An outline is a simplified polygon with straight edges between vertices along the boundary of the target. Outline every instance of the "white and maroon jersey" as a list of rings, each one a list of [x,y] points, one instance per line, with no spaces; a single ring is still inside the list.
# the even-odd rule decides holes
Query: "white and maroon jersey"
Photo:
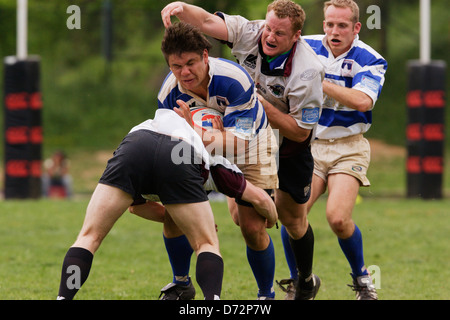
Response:
[[[272,62],[268,62],[260,44],[260,39],[266,21],[262,20],[250,21],[240,16],[231,16],[220,12],[216,14],[225,20],[228,31],[228,41],[232,49],[231,53],[235,56],[240,65],[244,67],[254,80],[260,94],[269,102],[282,112],[290,115],[296,120],[299,127],[309,130],[313,130],[317,124],[320,116],[323,99],[322,83],[324,76],[324,68],[317,56],[308,44],[302,38],[295,44],[289,53],[276,59]]]
[[[149,119],[132,128],[129,133],[140,130],[147,130],[172,137],[176,140],[180,139],[192,146],[195,153],[194,164],[198,164],[202,165],[202,176],[204,179],[204,188],[208,191],[212,190],[220,192],[232,198],[240,198],[246,187],[246,181],[240,169],[225,158],[219,155],[211,156],[206,150],[200,137],[188,124],[185,120],[176,114],[173,110],[165,109],[157,109],[154,119]],[[187,163],[191,161],[190,150],[183,150],[181,157],[179,150],[174,150],[172,160],[176,163]],[[154,201],[159,201],[159,197],[153,194],[141,195],[146,199]]]

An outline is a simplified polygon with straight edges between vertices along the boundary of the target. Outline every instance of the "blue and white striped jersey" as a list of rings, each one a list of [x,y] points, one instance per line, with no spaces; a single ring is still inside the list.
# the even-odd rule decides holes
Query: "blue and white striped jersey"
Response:
[[[172,109],[179,106],[175,103],[179,99],[184,101],[191,107],[206,107],[216,109],[224,115],[223,122],[225,130],[229,131],[238,137],[245,140],[251,140],[258,134],[261,129],[266,129],[268,124],[265,112],[263,107],[258,101],[256,94],[254,83],[246,71],[236,63],[228,60],[209,57],[209,72],[210,80],[208,86],[208,92],[207,101],[193,93],[185,90],[178,82],[172,72],[167,76],[162,86],[158,95],[158,107]]]
[[[325,35],[302,36],[316,53],[325,67],[325,78],[326,80],[344,87],[360,90],[370,96],[374,106],[380,94],[385,80],[385,73],[387,69],[387,63],[385,59],[372,48],[360,40],[357,34],[349,51],[337,57],[334,57],[326,42]],[[345,106],[330,97],[325,96],[323,106],[316,133],[316,137],[320,139],[335,139],[367,132],[372,123],[372,111],[360,112]]]

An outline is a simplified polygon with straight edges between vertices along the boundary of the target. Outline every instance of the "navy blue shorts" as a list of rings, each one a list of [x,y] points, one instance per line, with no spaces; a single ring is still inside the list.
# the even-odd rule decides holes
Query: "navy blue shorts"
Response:
[[[194,203],[207,201],[208,197],[203,187],[204,179],[203,165],[194,160],[194,151],[192,146],[185,142],[171,137],[147,130],[138,130],[127,135],[115,151],[99,181],[100,183],[116,187],[130,194],[136,200],[142,199],[141,194],[157,194],[163,204]],[[179,159],[189,160],[181,163],[173,160],[174,154]],[[179,154],[184,151],[189,154]]]
[[[280,146],[279,167],[278,171],[279,185],[279,189],[289,194],[297,204],[304,204],[309,200],[311,192],[311,185],[314,167],[314,162],[309,143],[296,143],[285,138],[284,139],[282,145]]]

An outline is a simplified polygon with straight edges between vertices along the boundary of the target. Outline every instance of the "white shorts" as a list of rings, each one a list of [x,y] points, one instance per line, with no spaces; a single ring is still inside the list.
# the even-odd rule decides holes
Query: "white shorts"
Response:
[[[370,186],[370,182],[366,176],[370,161],[370,145],[367,139],[361,134],[351,136],[337,139],[318,139],[313,141],[312,146],[312,152],[314,159],[314,174],[318,176],[326,182],[329,174],[344,173],[353,176],[360,181],[361,186]]]

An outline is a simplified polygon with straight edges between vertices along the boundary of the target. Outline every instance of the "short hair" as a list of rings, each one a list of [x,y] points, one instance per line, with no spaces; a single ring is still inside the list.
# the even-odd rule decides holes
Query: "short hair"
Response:
[[[305,23],[306,16],[305,12],[300,5],[289,0],[276,0],[269,4],[267,8],[267,12],[274,11],[277,17],[282,19],[287,17],[291,20],[294,33],[298,31],[303,29],[304,21]]]
[[[173,24],[166,29],[161,46],[161,50],[167,62],[168,62],[168,57],[173,54],[180,55],[186,52],[193,52],[202,55],[205,49],[209,51],[212,47],[211,43],[206,38],[197,27],[181,21]]]
[[[359,8],[356,2],[352,0],[331,0],[324,3],[324,16],[329,6],[334,6],[340,8],[350,8],[352,12],[352,15],[351,20],[354,24],[358,22],[359,22]]]

